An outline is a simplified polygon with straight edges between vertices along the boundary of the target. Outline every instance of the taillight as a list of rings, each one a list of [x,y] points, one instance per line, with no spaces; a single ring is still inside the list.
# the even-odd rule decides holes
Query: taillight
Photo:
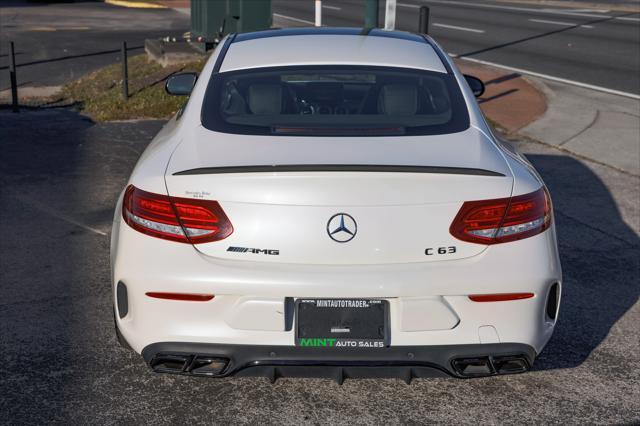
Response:
[[[173,197],[147,192],[130,185],[125,191],[122,214],[125,222],[138,231],[156,237],[179,242],[196,244],[221,240],[227,237],[234,231],[231,223],[217,201]]]
[[[536,235],[549,228],[552,218],[552,210],[550,197],[545,187],[534,192],[510,198],[465,202],[458,213],[450,227],[450,233],[455,237],[461,240],[481,244],[494,244],[518,240]]]

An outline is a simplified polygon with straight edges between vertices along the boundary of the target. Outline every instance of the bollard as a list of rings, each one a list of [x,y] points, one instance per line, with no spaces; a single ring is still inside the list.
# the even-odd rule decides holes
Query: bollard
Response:
[[[365,19],[364,28],[376,28],[379,26],[378,17],[379,4],[378,0],[366,0]]]
[[[128,92],[128,75],[127,46],[126,41],[123,41],[122,46],[121,54],[122,60],[122,95],[125,101],[127,100],[129,95]]]
[[[421,6],[419,12],[419,27],[418,31],[419,33],[428,34],[429,26],[429,14],[430,12],[428,7],[426,6]]]
[[[322,1],[320,0],[315,0],[315,26],[318,27],[322,26]]]
[[[397,0],[386,0],[385,15],[385,21],[384,30],[395,30],[396,22],[396,18]]]
[[[10,42],[10,79],[12,102],[12,111],[15,113],[19,112],[18,96],[17,89],[17,83],[16,70],[15,57],[14,42]]]

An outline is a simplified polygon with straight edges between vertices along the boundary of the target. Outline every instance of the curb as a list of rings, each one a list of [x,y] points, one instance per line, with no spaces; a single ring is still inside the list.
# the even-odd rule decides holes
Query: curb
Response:
[[[105,3],[110,5],[129,8],[150,9],[168,9],[168,7],[166,6],[154,3],[150,3],[141,1],[119,0],[104,0]]]
[[[476,76],[485,82],[486,91],[481,97],[477,99],[481,109],[488,120],[504,134],[509,135],[517,134],[520,130],[533,123],[545,114],[548,108],[548,99],[544,89],[522,74],[509,71],[488,65],[466,62],[456,59],[455,61],[461,72]]]
[[[161,40],[155,39],[145,39],[145,51],[149,59],[150,59],[158,63],[164,68],[170,65],[178,64],[200,60],[208,56],[198,51],[188,42],[178,42],[166,43]]]

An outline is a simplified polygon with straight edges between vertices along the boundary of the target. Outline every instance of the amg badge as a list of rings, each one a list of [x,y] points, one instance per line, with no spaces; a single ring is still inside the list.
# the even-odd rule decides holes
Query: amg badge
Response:
[[[279,255],[279,250],[275,249],[263,249],[253,248],[239,247],[231,246],[227,248],[227,252],[248,253],[258,254],[273,255]]]

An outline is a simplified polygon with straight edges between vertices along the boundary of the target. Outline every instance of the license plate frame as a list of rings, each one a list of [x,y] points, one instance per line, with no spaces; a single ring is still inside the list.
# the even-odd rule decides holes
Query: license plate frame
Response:
[[[390,331],[389,302],[383,299],[367,298],[300,298],[295,300],[294,313],[295,346],[303,347],[349,349],[365,349],[370,348],[381,349],[390,346]]]

